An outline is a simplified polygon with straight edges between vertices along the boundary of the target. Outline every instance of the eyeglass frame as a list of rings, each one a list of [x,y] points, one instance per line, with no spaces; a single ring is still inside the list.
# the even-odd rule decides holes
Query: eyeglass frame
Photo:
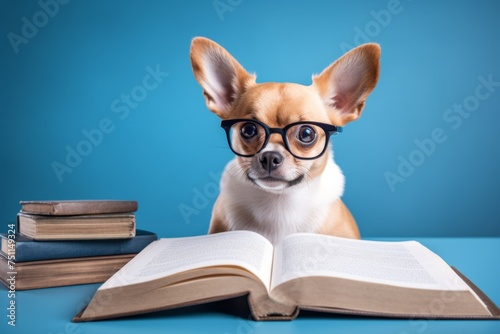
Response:
[[[253,157],[263,150],[268,144],[271,134],[280,134],[285,145],[286,150],[294,157],[301,160],[313,160],[322,156],[325,152],[328,146],[329,140],[331,136],[343,132],[343,127],[325,123],[310,121],[302,121],[291,123],[282,128],[272,128],[264,123],[254,119],[230,119],[230,120],[221,120],[221,127],[225,130],[228,143],[232,152],[237,155],[243,157]],[[319,127],[324,130],[328,140],[325,140],[325,144],[323,149],[320,154],[314,157],[300,157],[291,152],[286,134],[291,127],[301,124],[310,124]],[[255,153],[250,155],[240,154],[234,150],[231,141],[231,127],[235,124],[241,122],[252,122],[259,125],[264,129],[266,136],[262,147]]]

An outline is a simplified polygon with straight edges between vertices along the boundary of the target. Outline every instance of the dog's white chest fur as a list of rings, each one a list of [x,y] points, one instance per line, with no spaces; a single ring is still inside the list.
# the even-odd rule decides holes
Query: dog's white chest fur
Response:
[[[302,232],[316,233],[325,219],[331,204],[336,201],[342,196],[344,189],[344,177],[340,169],[330,157],[323,173],[315,179],[305,181],[298,185],[286,189],[278,193],[267,192],[259,188],[246,179],[241,173],[233,173],[239,169],[236,159],[229,162],[222,177],[221,184],[221,196],[223,196],[224,210],[229,230],[252,230],[264,236],[273,243],[277,243],[285,236],[293,233]]]

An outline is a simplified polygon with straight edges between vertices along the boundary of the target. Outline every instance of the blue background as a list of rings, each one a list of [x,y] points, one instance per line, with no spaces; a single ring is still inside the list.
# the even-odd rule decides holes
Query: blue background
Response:
[[[256,72],[258,82],[287,81],[309,85],[311,74],[319,72],[351,47],[368,40],[382,44],[381,79],[368,101],[362,117],[334,139],[336,160],[346,175],[345,201],[357,220],[363,236],[500,236],[499,202],[500,137],[498,133],[500,97],[500,87],[493,87],[489,97],[479,102],[455,130],[457,123],[446,121],[447,110],[455,104],[473,103],[480,77],[500,82],[500,3],[496,1],[433,1],[429,0],[373,1],[275,1],[221,0],[227,6],[218,13],[213,1],[73,1],[60,5],[53,17],[45,15],[38,1],[7,0],[0,3],[0,186],[0,232],[15,220],[20,200],[117,198],[139,200],[138,228],[153,230],[163,237],[192,235],[206,233],[221,171],[232,155],[226,144],[218,118],[206,109],[200,88],[192,74],[188,55],[191,38],[203,35],[218,42],[231,52],[248,71]],[[58,178],[53,168],[54,161],[66,165],[67,147],[74,149],[86,138],[82,132],[94,130],[107,118],[111,128],[70,171]],[[425,156],[414,142],[430,138],[434,129],[441,129],[446,139]],[[390,186],[386,179],[387,172],[397,174],[402,158],[419,164],[405,174],[404,181]],[[15,47],[9,40],[10,33],[21,36],[24,24],[35,21],[40,25],[36,34]],[[168,73],[150,92],[141,87],[150,67]],[[133,109],[120,102],[122,95],[147,92]],[[183,216],[181,208],[192,214]]]

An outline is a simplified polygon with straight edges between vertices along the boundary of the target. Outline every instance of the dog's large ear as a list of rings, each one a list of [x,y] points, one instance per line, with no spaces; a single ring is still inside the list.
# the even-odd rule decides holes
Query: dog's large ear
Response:
[[[360,116],[365,104],[366,99],[377,83],[379,75],[380,61],[380,48],[378,44],[372,43],[368,43],[355,48],[344,55],[328,67],[320,74],[313,77],[313,83],[324,102],[330,119],[333,124],[342,126],[351,121],[356,120]]]
[[[203,88],[206,102],[208,109],[215,113],[222,119],[227,118],[234,104],[244,91],[251,85],[255,83],[255,76],[248,73],[226,50],[216,43],[206,38],[198,37],[193,39],[191,46],[190,57],[193,71],[196,79]]]

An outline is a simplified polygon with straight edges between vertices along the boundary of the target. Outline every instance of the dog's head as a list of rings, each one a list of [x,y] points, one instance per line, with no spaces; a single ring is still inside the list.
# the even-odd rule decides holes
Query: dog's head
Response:
[[[300,184],[306,180],[315,178],[322,173],[329,157],[328,148],[330,135],[340,131],[341,127],[360,116],[368,96],[378,81],[380,49],[376,43],[365,44],[350,51],[326,68],[321,74],[314,76],[312,85],[307,86],[291,83],[265,83],[257,84],[255,75],[249,73],[222,47],[209,39],[198,37],[192,41],[190,56],[194,75],[203,89],[207,107],[223,120],[222,125],[226,132],[231,149],[237,154],[241,171],[248,180],[264,190],[274,192]]]

